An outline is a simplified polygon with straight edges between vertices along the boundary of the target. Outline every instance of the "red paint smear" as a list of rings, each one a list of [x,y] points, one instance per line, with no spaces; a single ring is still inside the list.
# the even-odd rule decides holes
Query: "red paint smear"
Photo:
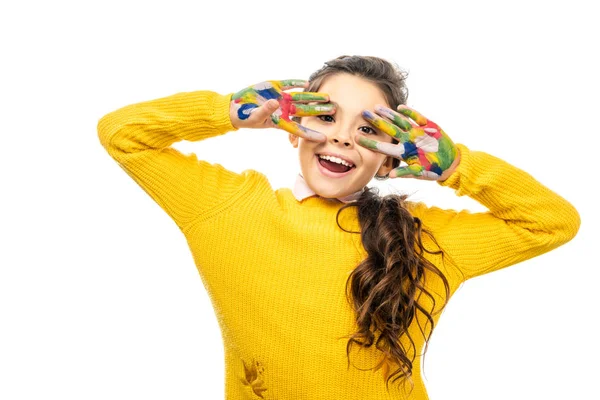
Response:
[[[439,140],[442,137],[441,130],[437,124],[430,122],[428,122],[426,126],[426,128],[432,128],[436,130],[436,132],[434,133],[429,132],[425,131],[424,132],[430,136],[434,138]]]
[[[279,102],[280,104],[280,108],[282,111],[281,119],[282,118],[287,121],[290,121],[290,115],[292,115],[296,113],[296,107],[292,102],[292,98],[290,94],[285,92],[282,92],[282,97]]]
[[[425,169],[425,170],[429,171],[431,167],[431,163],[429,161],[426,157],[424,152],[420,149],[418,151],[418,156],[420,163]]]

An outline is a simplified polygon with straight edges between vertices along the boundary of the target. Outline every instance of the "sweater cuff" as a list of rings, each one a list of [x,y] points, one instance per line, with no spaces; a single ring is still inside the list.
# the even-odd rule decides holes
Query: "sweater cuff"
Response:
[[[449,187],[456,190],[459,189],[460,185],[461,172],[471,170],[472,168],[472,161],[470,151],[465,145],[461,144],[456,144],[457,149],[459,150],[461,159],[459,164],[455,171],[444,181],[437,181],[440,186]],[[462,193],[457,193],[458,195],[462,195]]]
[[[214,126],[219,132],[226,132],[235,131],[239,130],[232,125],[229,112],[230,108],[230,104],[233,93],[231,93],[226,95],[216,94],[213,100],[213,105],[211,109],[213,110],[213,115],[212,115]]]

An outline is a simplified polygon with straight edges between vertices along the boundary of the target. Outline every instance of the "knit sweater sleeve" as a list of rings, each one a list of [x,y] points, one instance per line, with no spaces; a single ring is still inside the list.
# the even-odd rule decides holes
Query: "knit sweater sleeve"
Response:
[[[454,189],[458,196],[467,195],[487,207],[489,211],[474,213],[464,210],[459,212],[432,207],[419,203],[414,205],[413,214],[422,220],[424,227],[428,228],[453,265],[463,277],[467,279],[509,266],[547,252],[571,240],[576,234],[580,225],[580,218],[576,209],[563,198],[538,182],[529,174],[494,156],[478,151],[470,151],[466,146],[458,144],[461,160],[459,167],[449,178],[438,184]]]
[[[167,212],[181,229],[203,213],[222,208],[233,202],[252,175],[251,170],[238,174],[228,170],[220,165],[198,160],[195,154],[184,155],[170,145],[181,140],[198,141],[234,130],[229,117],[229,106],[231,95],[222,95],[209,91],[182,92],[171,96],[127,106],[106,115],[98,122],[98,135],[103,146],[113,159]]]

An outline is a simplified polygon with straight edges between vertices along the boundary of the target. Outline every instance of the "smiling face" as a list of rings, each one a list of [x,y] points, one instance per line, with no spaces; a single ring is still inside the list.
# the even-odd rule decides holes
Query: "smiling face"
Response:
[[[392,168],[393,158],[365,148],[357,144],[356,135],[361,135],[378,141],[392,143],[392,138],[383,132],[377,131],[361,116],[364,109],[373,112],[375,105],[379,104],[390,107],[383,93],[375,84],[363,78],[345,73],[339,73],[325,78],[318,91],[329,95],[330,101],[337,104],[336,114],[313,117],[303,117],[300,123],[309,128],[319,131],[327,136],[327,141],[320,143],[303,139],[290,133],[289,140],[298,151],[302,176],[310,188],[321,197],[328,198],[344,197],[360,190],[369,183],[375,174],[386,175]],[[353,166],[347,173],[332,172],[327,168],[328,162],[323,160],[318,155],[335,154],[340,158],[350,162]],[[344,169],[333,165],[333,169]]]

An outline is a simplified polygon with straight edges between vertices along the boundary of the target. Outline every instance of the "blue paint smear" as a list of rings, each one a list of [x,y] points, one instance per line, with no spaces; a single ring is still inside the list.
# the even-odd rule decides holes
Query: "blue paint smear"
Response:
[[[439,175],[442,175],[443,171],[444,172],[440,166],[436,163],[432,163],[430,169],[430,171],[434,172]]]
[[[239,108],[237,113],[240,120],[245,120],[249,118],[251,110],[258,107],[256,104],[252,103],[247,103],[245,104],[244,104]]]
[[[410,156],[418,156],[418,150],[416,146],[413,142],[408,141],[408,142],[403,143],[405,151],[403,155],[404,159]]]
[[[375,118],[375,117],[370,111],[366,110],[365,109],[362,113],[362,116],[367,118],[368,119],[374,120]]]
[[[281,97],[278,91],[277,92],[274,88],[270,88],[268,89],[261,89],[256,91],[258,94],[268,100],[271,99],[277,99]]]

